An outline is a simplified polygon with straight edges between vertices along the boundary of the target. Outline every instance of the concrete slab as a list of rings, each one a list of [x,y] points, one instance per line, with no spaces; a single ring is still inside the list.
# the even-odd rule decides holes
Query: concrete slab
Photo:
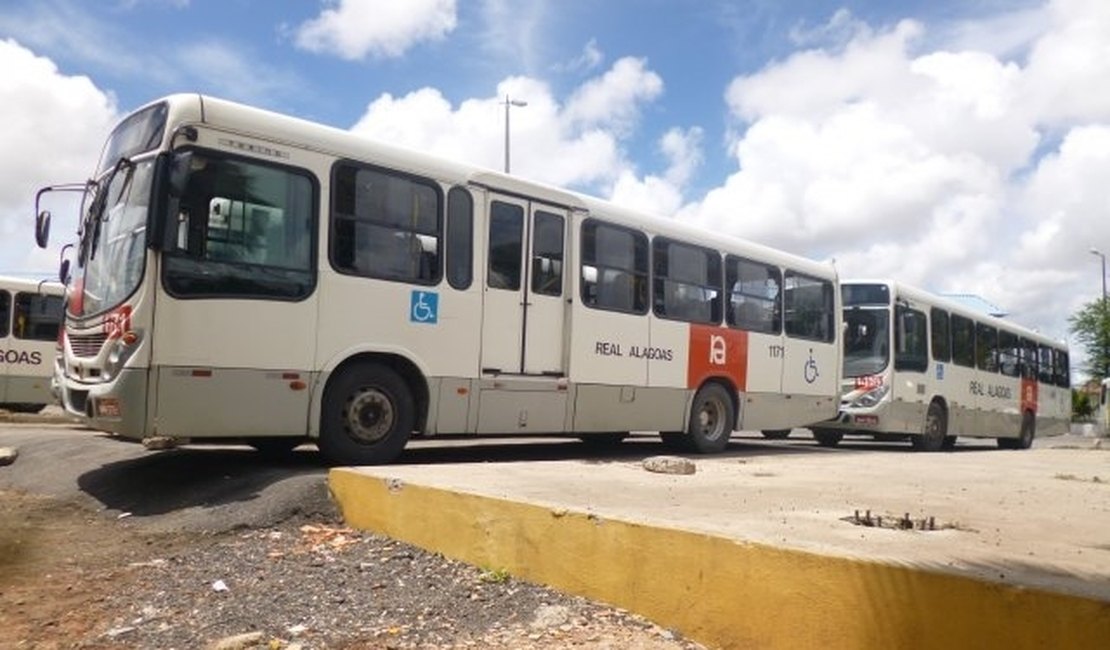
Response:
[[[796,647],[817,643],[839,647],[905,646],[934,647],[981,638],[988,646],[1012,636],[1016,647],[1037,647],[1037,642],[1085,644],[1088,640],[1110,638],[1110,454],[1087,441],[1021,452],[999,451],[985,445],[960,445],[954,453],[924,454],[866,443],[828,451],[804,441],[775,446],[746,441],[724,456],[698,457],[695,475],[670,475],[644,471],[639,456],[609,459],[460,463],[419,464],[332,470],[329,483],[351,524],[372,529],[469,561],[506,568],[525,577],[632,608],[716,646]],[[852,523],[856,510],[863,517],[933,521],[937,531],[903,530]],[[676,588],[705,604],[696,612],[680,606],[682,595],[663,593]],[[853,625],[844,617],[897,620],[898,626]],[[776,615],[766,602],[785,608],[793,632],[769,620]],[[743,625],[732,621],[743,612],[757,614]],[[711,600],[737,601],[720,611]],[[685,549],[676,557],[659,545]],[[645,571],[663,572],[663,580],[645,575]],[[670,557],[670,564],[659,565],[655,556]],[[725,584],[711,575],[732,576]]]

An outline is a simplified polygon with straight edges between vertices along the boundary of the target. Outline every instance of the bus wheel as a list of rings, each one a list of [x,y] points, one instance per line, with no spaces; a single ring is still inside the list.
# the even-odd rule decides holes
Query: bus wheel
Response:
[[[0,405],[1,406],[13,413],[30,414],[35,414],[39,413],[45,409],[46,404],[25,403],[16,403],[12,404]]]
[[[331,380],[326,388],[323,400],[319,449],[332,463],[361,465],[389,463],[401,453],[413,430],[415,419],[414,400],[407,384],[397,373],[388,367],[374,364],[352,366]]]
[[[761,432],[764,437],[768,439],[777,440],[786,439],[790,435],[791,431],[790,429],[781,429],[777,430],[762,430]]]
[[[937,402],[932,402],[928,408],[922,433],[911,438],[913,448],[918,451],[933,452],[940,451],[945,445],[947,426],[944,410]]]
[[[246,444],[258,451],[263,457],[278,459],[286,457],[297,447],[305,442],[304,438],[296,437],[263,437],[259,438],[251,438],[246,440]]]
[[[825,447],[834,447],[843,439],[843,433],[839,431],[828,429],[813,429],[812,434],[818,445]]]
[[[695,395],[686,434],[688,443],[692,450],[703,454],[722,452],[728,445],[734,426],[735,420],[732,400],[727,390],[719,384],[707,383]]]
[[[1004,449],[1020,450],[1029,449],[1032,445],[1035,434],[1035,419],[1031,413],[1026,412],[1023,416],[1021,426],[1019,438],[997,438],[998,447]]]

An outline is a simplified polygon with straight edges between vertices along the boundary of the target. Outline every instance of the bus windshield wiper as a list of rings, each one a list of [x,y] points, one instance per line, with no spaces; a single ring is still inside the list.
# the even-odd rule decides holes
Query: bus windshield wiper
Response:
[[[127,157],[121,157],[116,163],[111,172],[99,184],[99,189],[91,205],[86,218],[86,225],[92,227],[86,231],[91,239],[88,248],[89,259],[95,259],[96,252],[99,244],[101,225],[107,218],[106,205],[111,188],[117,174],[122,170],[126,170],[127,174],[124,179],[119,195],[123,196],[131,181],[135,165]]]

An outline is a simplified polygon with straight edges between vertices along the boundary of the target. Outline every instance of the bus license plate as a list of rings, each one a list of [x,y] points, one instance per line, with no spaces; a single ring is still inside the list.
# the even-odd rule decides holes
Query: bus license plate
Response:
[[[113,398],[97,399],[97,413],[99,417],[112,418],[119,418],[121,413],[120,406],[118,399]]]
[[[855,423],[865,425],[878,425],[879,421],[879,417],[876,415],[855,415],[854,418]]]

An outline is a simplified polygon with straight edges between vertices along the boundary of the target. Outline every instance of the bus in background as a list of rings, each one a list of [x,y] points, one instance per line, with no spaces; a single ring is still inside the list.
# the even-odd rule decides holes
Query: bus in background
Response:
[[[0,276],[0,409],[24,413],[36,413],[55,400],[51,393],[51,379],[54,369],[57,341],[63,314],[63,287],[55,282],[44,282]]]
[[[208,97],[176,94],[126,116],[110,135],[92,181],[68,187],[88,188],[66,327],[61,393],[64,407],[93,427],[133,439],[242,440],[260,449],[281,452],[311,439],[333,463],[389,463],[412,435],[562,433],[597,442],[616,442],[633,430],[659,431],[666,443],[701,453],[721,451],[735,429],[782,430],[832,418],[837,410],[840,364],[839,291],[833,266],[615,206],[595,198],[377,143],[344,131]],[[36,239],[43,246],[49,235],[49,214],[37,214]]]
[[[1068,430],[1071,409],[1068,355],[1066,345],[1005,320],[976,312],[954,302],[894,281],[851,281],[841,283],[844,359],[841,409],[837,419],[814,426],[813,434],[820,445],[835,446],[845,434],[871,434],[880,439],[909,437],[915,450],[932,451],[952,448],[958,436],[997,439],[998,446],[1005,449],[1029,449],[1036,434],[1057,435]]]

